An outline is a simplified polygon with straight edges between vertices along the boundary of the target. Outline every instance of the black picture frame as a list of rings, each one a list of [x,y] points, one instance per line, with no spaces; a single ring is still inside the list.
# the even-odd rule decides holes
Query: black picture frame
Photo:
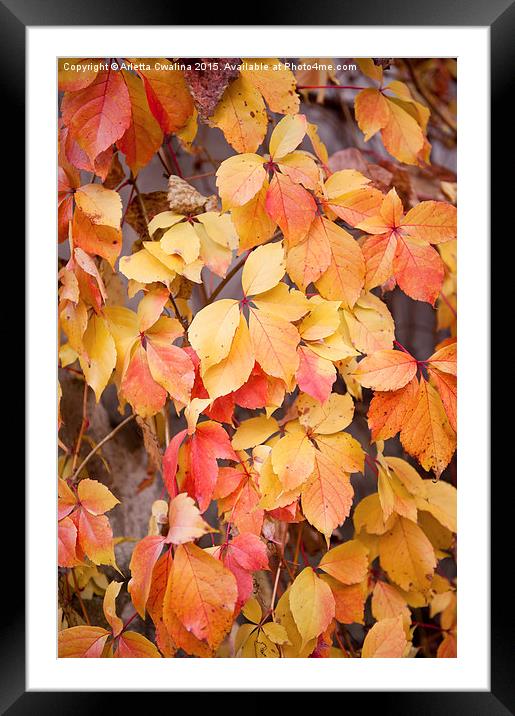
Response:
[[[515,4],[510,0],[433,0],[421,2],[410,0],[360,0],[351,4],[329,0],[293,5],[262,0],[250,13],[254,26],[291,25],[293,18],[296,25],[475,26],[489,27],[491,34],[491,176],[497,178],[509,160],[511,140],[506,141],[506,115],[515,67]],[[24,146],[25,35],[27,26],[164,25],[189,25],[193,16],[187,4],[144,2],[135,0],[0,0],[0,55],[2,59],[3,111],[9,144],[17,148],[16,162],[3,172],[4,198],[9,196],[9,214],[16,217],[16,235],[21,235],[20,219],[26,212],[22,191],[23,178],[13,179],[16,167],[23,173],[24,162],[20,147]],[[513,641],[510,626],[512,607],[507,605],[509,576],[505,559],[511,543],[509,510],[513,511],[513,480],[508,462],[491,487],[491,516],[492,532],[491,551],[492,589],[491,612],[491,691],[408,692],[347,692],[341,696],[341,706],[347,709],[362,707],[366,695],[366,706],[397,715],[472,714],[479,716],[505,716],[513,712]],[[0,711],[9,715],[53,713],[112,713],[124,696],[119,692],[27,692],[25,684],[25,608],[21,561],[24,550],[24,534],[16,514],[16,549],[2,549],[2,573],[9,576],[9,584],[17,584],[15,601],[9,587],[0,627]],[[491,195],[491,217],[500,217],[510,204],[513,182],[498,181]],[[11,476],[3,488],[4,504],[21,505],[22,483]],[[222,25],[220,5],[202,5],[202,25]],[[148,694],[130,692],[131,707],[148,708]],[[238,711],[259,711],[265,693],[248,700]],[[238,20],[241,16],[242,5],[224,3],[225,16]],[[277,693],[269,704],[278,710],[289,694]],[[172,705],[171,694],[159,693],[168,700],[168,708]],[[285,688],[296,691],[295,682]]]

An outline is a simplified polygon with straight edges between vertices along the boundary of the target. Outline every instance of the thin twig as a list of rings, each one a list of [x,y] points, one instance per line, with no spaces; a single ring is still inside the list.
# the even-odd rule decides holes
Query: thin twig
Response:
[[[78,585],[76,574],[74,569],[72,569],[72,573],[74,582],[75,592],[82,610],[84,618],[88,626],[90,626],[90,619],[82,599]]]
[[[74,450],[73,455],[72,468],[72,472],[74,471],[77,463],[83,438],[84,432],[88,424],[87,413],[88,385],[87,381],[84,384],[83,400],[82,415],[82,419],[78,437]]]
[[[149,223],[148,214],[147,214],[145,205],[135,179],[131,172],[131,182],[133,186],[136,193],[141,210],[143,214],[144,220],[148,228]]]
[[[136,417],[134,413],[126,418],[120,423],[93,448],[70,478],[72,482],[75,482],[78,476],[88,462],[100,449],[104,444],[110,440],[127,424]]]
[[[271,599],[270,608],[270,612],[272,616],[273,621],[275,621],[275,601],[277,593],[278,586],[281,569],[281,566],[279,565],[276,572],[275,580]]]

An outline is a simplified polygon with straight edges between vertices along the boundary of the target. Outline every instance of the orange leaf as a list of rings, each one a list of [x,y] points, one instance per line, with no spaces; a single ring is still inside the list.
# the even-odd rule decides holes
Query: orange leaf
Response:
[[[453,342],[441,348],[432,355],[427,361],[428,367],[438,369],[438,371],[454,375],[455,377],[457,374],[457,343]]]
[[[331,260],[329,266],[320,278],[316,281],[316,285],[322,296],[327,299],[344,301],[346,305],[352,308],[359,297],[363,288],[365,275],[365,261],[359,245],[350,234],[334,223],[322,218],[321,221],[331,253]]]
[[[345,585],[328,575],[321,575],[321,579],[330,586],[335,602],[335,616],[336,620],[343,624],[364,623],[364,611],[366,596],[362,584]]]
[[[131,119],[131,110],[128,90],[120,72],[115,71],[110,68],[99,73],[93,83],[82,89],[72,93],[65,93],[61,106],[61,111],[64,122],[68,128],[70,139],[77,142],[93,163],[100,153],[107,149],[121,137],[129,126]]]
[[[315,454],[315,464],[313,472],[302,488],[301,500],[302,504],[302,510],[308,522],[325,536],[328,545],[332,533],[338,526],[342,524],[350,512],[354,492],[348,475],[340,471],[335,464],[325,455],[317,450]]]
[[[344,584],[352,584],[360,582],[366,577],[368,570],[368,550],[357,540],[351,540],[331,549],[323,555],[318,567],[322,570]]]
[[[147,344],[146,355],[151,376],[156,382],[168,392],[173,399],[183,403],[189,403],[191,389],[194,381],[194,367],[187,353],[179,347],[172,345],[165,346],[148,339]]]
[[[411,209],[401,221],[402,232],[413,238],[436,244],[456,239],[457,233],[457,212],[456,207],[449,203],[437,201],[423,201]]]
[[[361,248],[365,259],[366,269],[365,288],[369,290],[384,283],[394,274],[393,263],[396,251],[397,241],[396,235],[387,233],[368,237],[361,245]]]
[[[140,78],[122,69],[122,75],[128,90],[131,109],[131,121],[125,133],[117,142],[118,146],[125,155],[127,163],[134,175],[147,164],[162,144],[163,134],[159,125],[150,111],[144,87]]]
[[[157,649],[147,638],[140,634],[135,632],[124,632],[118,640],[118,644],[114,654],[114,658],[162,658]]]
[[[450,424],[454,431],[457,432],[457,378],[449,373],[445,373],[433,368],[429,368],[430,381],[439,393],[441,399]]]
[[[397,390],[403,387],[415,377],[418,366],[415,358],[403,351],[385,350],[376,352],[366,357],[359,363],[354,375],[360,384],[366,387],[381,391],[388,391]]]
[[[403,424],[400,435],[401,442],[404,448],[409,454],[418,459],[424,469],[428,471],[432,469],[438,478],[449,463],[456,448],[456,434],[449,423],[441,398],[433,386],[424,379],[420,379],[417,396],[414,400],[412,411]]]
[[[154,67],[149,70],[139,70],[139,74],[143,77],[145,89],[150,109],[165,134],[173,133],[185,126],[194,109],[193,101],[189,92],[182,72],[175,69],[160,70],[156,68],[157,64],[165,65],[169,64],[165,59],[154,60]]]
[[[298,367],[299,360],[296,349],[300,341],[300,336],[297,328],[290,323],[276,316],[268,314],[264,311],[258,311],[251,308],[249,316],[249,329],[256,360],[268,375],[282,379],[285,383],[289,384]]]
[[[147,610],[153,621],[156,629],[156,643],[164,657],[174,657],[177,648],[167,630],[163,620],[163,603],[169,575],[173,561],[171,550],[167,550],[158,560],[153,570],[151,586],[147,601]]]
[[[231,210],[231,217],[236,230],[240,239],[238,253],[240,254],[244,251],[264,243],[271,238],[275,230],[276,226],[275,222],[268,216],[265,205],[269,184],[266,178],[258,191],[247,203],[242,206],[234,206]]]
[[[89,479],[84,479],[79,482],[77,489],[78,498],[82,507],[93,515],[100,515],[114,508],[120,502],[112,494],[106,486],[97,481]]]
[[[370,630],[367,634],[364,641],[362,651],[362,658],[402,658],[407,645],[407,641],[403,624],[402,616],[389,619],[383,619],[377,622]]]
[[[304,240],[289,248],[287,256],[287,270],[289,275],[301,289],[305,290],[309,284],[318,280],[330,266],[332,258],[332,253],[324,218],[316,215]]]
[[[317,210],[316,204],[310,193],[300,185],[296,184],[286,175],[276,172],[271,180],[266,199],[266,209],[269,215],[281,229],[286,239],[293,245],[300,242],[307,235]]]
[[[129,567],[132,577],[128,584],[128,590],[131,596],[132,602],[135,608],[143,619],[145,615],[145,610],[151,587],[153,570],[161,553],[165,539],[163,536],[158,535],[156,536],[148,536],[139,541],[133,551]]]
[[[123,377],[121,385],[121,390],[124,396],[138,414],[142,417],[150,417],[154,415],[162,409],[166,401],[167,393],[165,389],[155,381],[149,368],[147,357],[147,353],[141,344],[138,345],[134,354]]]
[[[400,287],[407,295],[416,300],[427,301],[433,306],[441,290],[444,277],[444,266],[439,254],[433,247],[419,240],[415,240],[408,237],[398,237],[394,263],[395,279]]]
[[[102,628],[93,626],[77,626],[58,632],[58,654],[59,658],[100,658],[106,642],[109,636],[109,632]]]
[[[376,392],[370,404],[368,414],[368,422],[372,435],[374,441],[381,440],[385,440],[394,436],[401,430],[407,418],[411,413],[413,409],[413,403],[418,391],[418,382],[415,377],[404,387],[399,390],[391,392]]]
[[[207,643],[212,649],[216,649],[231,628],[233,613],[238,593],[236,581],[233,574],[216,559],[193,544],[179,546],[176,552],[166,592],[164,604],[165,622],[167,609],[170,608],[185,629],[193,633],[196,638]]]
[[[367,141],[378,131],[384,128],[388,123],[390,116],[387,99],[376,89],[370,88],[359,92],[355,99],[355,108],[356,120],[360,129],[364,134],[365,141]]]
[[[399,515],[391,528],[379,538],[379,554],[381,567],[387,572],[389,577],[399,585],[405,591],[416,589],[424,591],[428,589],[437,562],[433,547],[423,531],[417,524]]]
[[[78,541],[81,548],[93,563],[98,564],[106,564],[115,566],[115,561],[112,531],[108,520],[105,515],[93,515],[82,509],[78,511]]]
[[[77,529],[73,521],[70,517],[66,517],[58,522],[58,565],[61,567],[72,567],[81,563],[76,554]]]

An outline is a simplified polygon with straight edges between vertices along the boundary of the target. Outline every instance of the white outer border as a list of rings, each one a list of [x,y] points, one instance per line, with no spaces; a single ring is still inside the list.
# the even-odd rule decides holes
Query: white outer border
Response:
[[[488,365],[489,255],[489,28],[304,27],[215,27],[174,27],[97,27],[27,28],[28,230],[28,338],[27,627],[27,690],[167,690],[266,689],[419,690],[489,690],[489,424]],[[229,667],[225,659],[101,660],[56,659],[55,572],[56,541],[54,476],[56,472],[55,430],[56,420],[55,374],[56,294],[55,283],[56,261],[56,56],[192,56],[201,53],[206,56],[352,57],[357,56],[458,57],[459,290],[460,298],[459,323],[459,441],[458,462],[459,488],[459,631],[457,659],[349,660],[232,660]]]

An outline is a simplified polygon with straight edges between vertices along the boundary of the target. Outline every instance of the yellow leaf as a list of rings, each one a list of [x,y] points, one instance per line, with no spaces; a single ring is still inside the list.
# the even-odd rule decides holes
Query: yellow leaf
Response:
[[[116,599],[122,586],[122,583],[112,581],[109,585],[104,595],[103,604],[103,609],[105,617],[113,631],[113,636],[117,637],[123,629],[123,621],[116,613]]]
[[[330,200],[337,198],[355,191],[369,184],[370,180],[358,171],[351,169],[343,169],[335,172],[329,176],[324,185],[325,193]]]
[[[261,444],[267,440],[271,435],[279,430],[277,422],[274,418],[268,417],[265,415],[260,415],[244,421],[239,425],[232,439],[232,445],[235,450],[244,450]]]
[[[363,645],[362,652],[362,658],[402,658],[407,645],[407,641],[404,629],[402,616],[389,619],[383,619],[375,624],[366,635]]]
[[[290,643],[283,646],[282,650],[284,658],[304,658],[309,656],[315,647],[316,643],[316,636],[305,643],[298,629],[290,607],[290,599],[291,587],[288,587],[278,601],[275,611],[277,621],[286,629]]]
[[[242,273],[242,286],[245,297],[263,293],[272,289],[276,286],[284,275],[285,271],[285,262],[283,244],[279,242],[259,247],[253,251],[248,257],[245,263]]]
[[[227,87],[210,121],[215,126],[222,130],[227,141],[238,153],[255,152],[265,137],[268,121],[264,103],[260,93],[247,78],[240,76]]]
[[[283,485],[285,490],[291,490],[297,487],[308,479],[314,469],[315,457],[315,448],[305,433],[301,432],[295,433],[288,433],[283,437],[273,446],[271,456],[273,469]]]
[[[338,327],[340,322],[340,316],[338,311],[341,301],[328,301],[311,299],[310,304],[311,312],[302,322],[299,327],[299,332],[302,338],[306,341],[316,341],[334,334]]]
[[[280,645],[286,644],[290,644],[287,631],[286,631],[285,627],[280,624],[273,622],[269,622],[263,625],[263,631],[268,638],[274,643]]]
[[[75,201],[77,205],[92,224],[107,226],[115,229],[119,229],[122,216],[122,206],[120,194],[113,190],[107,189],[100,184],[91,183],[77,189],[74,195]]]
[[[129,256],[124,256],[120,258],[119,265],[120,272],[128,278],[144,284],[156,282],[161,282],[168,285],[172,282],[176,275],[176,267],[172,268],[168,265],[161,261],[145,248]],[[164,257],[167,255],[161,250]],[[156,249],[160,247],[156,243]]]
[[[79,357],[79,361],[87,382],[94,390],[97,402],[107,384],[116,365],[116,352],[115,343],[108,329],[106,320],[102,316],[93,315],[90,319],[82,341],[83,349]]]
[[[329,626],[335,615],[335,602],[330,587],[318,577],[311,567],[306,567],[296,578],[290,589],[289,600],[291,611],[302,640],[302,646],[305,646],[308,641],[319,636]]]
[[[425,481],[426,498],[417,498],[416,504],[419,510],[426,511],[432,514],[435,519],[452,532],[457,533],[457,492],[455,487],[448,483],[441,481],[435,483],[431,481]]]
[[[278,317],[288,321],[297,321],[309,311],[309,301],[302,292],[295,289],[288,289],[288,287],[284,282],[280,282],[273,288],[253,298],[252,302],[259,310]]]
[[[276,58],[251,58],[245,60],[241,70],[241,75],[250,81],[263,96],[269,106],[271,111],[284,114],[293,114],[299,110],[299,99],[296,93],[296,82],[293,73],[282,63]]]
[[[353,517],[356,533],[360,533],[364,529],[367,533],[375,535],[382,535],[395,524],[395,515],[385,521],[383,512],[378,493],[374,493],[362,499],[358,504],[354,512]]]
[[[352,311],[344,310],[344,316],[352,342],[356,349],[363,353],[372,353],[379,350],[392,348],[395,327],[393,319],[387,307],[378,297],[371,293],[364,293],[357,301]]]
[[[299,420],[305,428],[310,428],[314,433],[321,434],[331,434],[341,431],[351,423],[354,413],[354,403],[350,394],[341,395],[333,392],[326,401],[322,404],[305,394],[300,395],[297,401],[297,406],[299,414]]]
[[[230,215],[226,213],[222,214],[211,211],[196,216],[195,218],[204,228],[209,237],[216,243],[225,248],[233,250],[237,248],[238,244],[238,238]]]
[[[260,622],[262,617],[262,611],[261,607],[259,603],[256,599],[252,597],[246,602],[242,608],[242,612],[245,617],[250,621],[256,624]]]
[[[322,435],[318,433],[315,438],[318,449],[335,465],[341,470],[348,473],[363,472],[364,466],[364,452],[359,441],[354,438],[348,433],[341,432],[336,434]]]
[[[183,259],[186,264],[193,262],[198,257],[200,249],[200,242],[196,232],[192,225],[188,222],[180,222],[168,229],[163,235],[160,241],[160,245],[163,251],[169,255],[177,255]]]
[[[271,159],[277,161],[297,148],[306,134],[307,128],[307,121],[305,115],[294,114],[285,116],[276,126],[271,135],[269,148]]]
[[[246,153],[230,157],[222,162],[216,173],[216,183],[224,208],[239,207],[244,206],[259,192],[266,178],[266,173],[263,166],[264,160],[255,154]]]
[[[368,551],[358,540],[350,540],[338,546],[331,549],[323,555],[318,567],[322,570],[344,584],[355,584],[363,581],[368,573]]]
[[[248,379],[254,366],[254,355],[248,327],[244,317],[241,315],[228,355],[219,362],[203,372],[202,379],[211,400],[227,395],[241,387]]]
[[[407,462],[401,458],[387,456],[384,459],[389,468],[401,482],[404,486],[412,495],[425,497],[426,493],[426,484],[429,484],[421,478],[417,471]]]
[[[206,306],[196,314],[188,330],[189,341],[202,362],[202,370],[205,371],[210,367],[217,364],[229,354],[234,336],[240,322],[240,314],[238,302],[232,299],[222,299]]]
[[[429,588],[431,578],[437,565],[433,547],[424,533],[418,525],[411,521],[402,517],[398,517],[393,527],[381,536],[379,544],[380,560],[381,567],[388,573],[389,577],[403,589],[408,591],[414,589],[425,591]]]
[[[382,130],[382,136],[385,147],[390,154],[400,161],[407,164],[416,165],[419,163],[419,155],[423,149],[425,140],[423,132],[417,121],[394,100],[388,99],[388,107],[390,114],[389,120]]]

